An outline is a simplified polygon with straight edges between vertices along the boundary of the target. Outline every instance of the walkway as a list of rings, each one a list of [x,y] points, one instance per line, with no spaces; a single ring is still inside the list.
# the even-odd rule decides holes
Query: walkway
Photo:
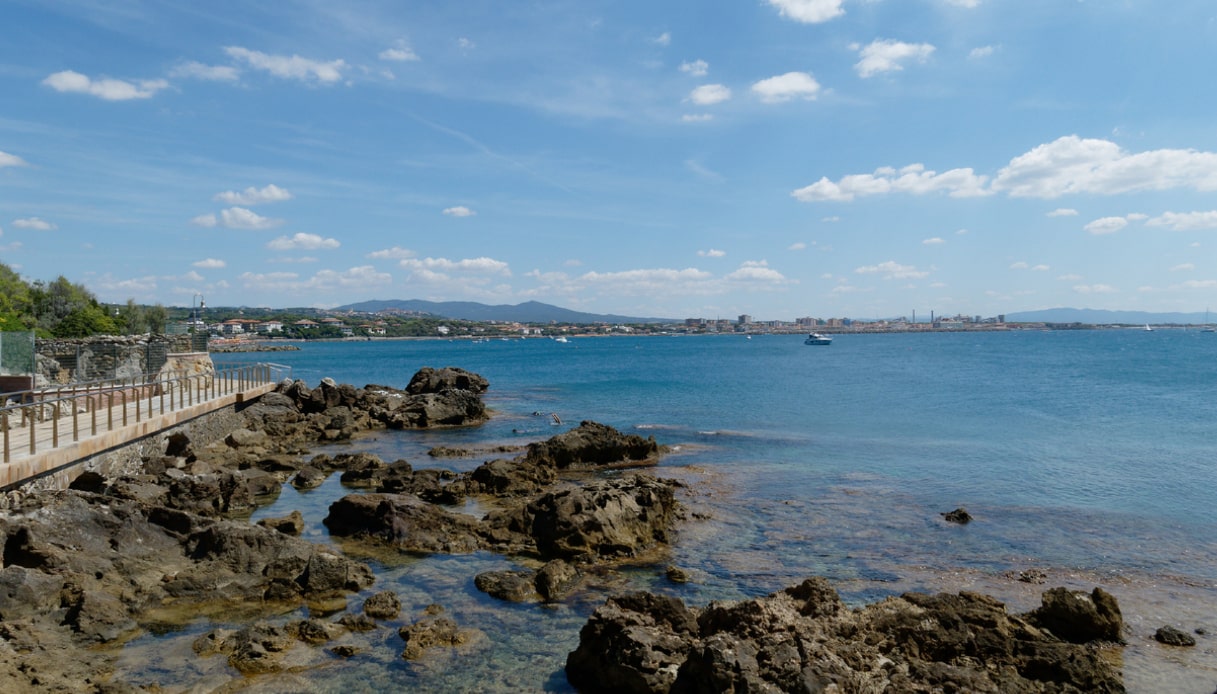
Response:
[[[290,367],[271,364],[255,364],[207,373],[177,376],[149,375],[138,378],[68,386],[57,389],[6,394],[11,405],[0,408],[0,432],[3,454],[0,463],[0,490],[8,490],[82,460],[172,427],[213,411],[254,399],[272,390],[282,379],[290,376]]]

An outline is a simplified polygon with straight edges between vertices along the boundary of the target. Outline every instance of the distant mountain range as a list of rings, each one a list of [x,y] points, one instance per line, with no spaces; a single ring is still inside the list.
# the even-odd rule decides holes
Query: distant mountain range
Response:
[[[1192,313],[1166,313],[1135,311],[1117,311],[1090,309],[1062,308],[1040,310],[1005,314],[1006,322],[1080,323],[1097,325],[1116,324],[1202,324],[1206,322],[1206,314],[1202,312]],[[1212,318],[1217,321],[1217,314]]]
[[[395,310],[422,313],[457,320],[482,321],[508,321],[524,323],[546,323],[550,322],[567,323],[671,323],[679,321],[673,319],[634,317],[611,314],[598,314],[581,312],[533,301],[512,305],[488,305],[476,302],[436,302],[421,300],[371,300],[338,307],[333,311],[353,311],[374,313]]]

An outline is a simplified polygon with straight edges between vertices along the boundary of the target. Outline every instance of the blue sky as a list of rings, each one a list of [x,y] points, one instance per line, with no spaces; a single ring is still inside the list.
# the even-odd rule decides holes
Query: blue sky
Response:
[[[0,19],[0,259],[32,280],[67,275],[105,300],[190,305],[198,293],[211,305],[330,307],[364,299],[407,298],[513,303],[535,300],[587,311],[670,317],[886,317],[937,314],[989,315],[1060,306],[1157,311],[1202,311],[1217,300],[1217,98],[1210,74],[1217,61],[1217,4],[1187,0],[973,0],[491,1],[469,0],[263,2],[90,0],[4,0]]]

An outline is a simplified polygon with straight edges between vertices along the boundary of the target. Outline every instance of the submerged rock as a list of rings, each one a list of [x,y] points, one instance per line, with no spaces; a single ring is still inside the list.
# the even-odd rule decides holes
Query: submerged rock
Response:
[[[960,507],[952,511],[941,513],[945,521],[958,524],[967,524],[973,519],[966,509]]]
[[[1165,645],[1181,647],[1192,647],[1196,645],[1196,641],[1194,637],[1174,627],[1168,625],[1159,628],[1154,635],[1155,640]]]
[[[531,465],[546,466],[562,469],[654,462],[661,450],[652,436],[645,439],[637,435],[626,435],[609,426],[591,421],[584,421],[574,429],[541,442],[530,444],[524,456],[524,462]]]

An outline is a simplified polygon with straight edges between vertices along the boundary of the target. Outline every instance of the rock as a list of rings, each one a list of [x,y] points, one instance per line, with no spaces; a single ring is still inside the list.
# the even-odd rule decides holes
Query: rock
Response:
[[[302,642],[312,645],[319,645],[335,639],[344,631],[341,626],[323,621],[315,618],[293,622],[286,625],[286,631]]]
[[[532,537],[542,558],[610,559],[636,556],[642,551],[668,539],[677,508],[674,493],[675,483],[643,475],[636,475],[625,478],[595,482],[585,486],[544,494],[521,509],[505,517],[509,528]]]
[[[536,591],[544,602],[555,602],[560,600],[576,587],[582,577],[581,572],[574,566],[560,559],[554,559],[543,566],[536,574],[534,581]]]
[[[1167,625],[1162,627],[1157,630],[1154,636],[1155,640],[1166,645],[1182,647],[1192,647],[1196,645],[1196,641],[1194,637],[1171,626]]]
[[[488,389],[489,383],[485,378],[477,374],[459,368],[447,367],[437,370],[430,367],[424,367],[414,375],[406,389],[407,394],[416,395],[442,392],[446,390],[462,390],[477,394],[482,394]]]
[[[1071,591],[1063,587],[1048,590],[1043,594],[1041,607],[1029,613],[1028,617],[1035,625],[1048,630],[1060,638],[1073,643],[1086,643],[1092,641],[1105,641],[1122,643],[1123,619],[1115,597],[1097,587],[1089,594],[1082,591]]]
[[[136,629],[138,625],[129,615],[127,607],[116,597],[103,591],[83,589],[75,585],[65,587],[61,597],[61,604],[66,610],[62,623],[70,627],[80,636],[91,642],[102,643],[113,641],[125,633]]]
[[[313,489],[320,486],[330,474],[311,466],[306,466],[299,469],[295,475],[291,478],[291,483],[293,487],[299,490],[304,490]]]
[[[668,692],[675,682],[678,670],[693,647],[698,633],[696,615],[675,598],[653,595],[649,593],[633,593],[622,596],[611,597],[598,609],[581,629],[578,647],[568,655],[565,670],[569,683],[582,692]]]
[[[546,466],[562,469],[611,465],[651,463],[657,460],[660,450],[653,437],[645,439],[637,435],[626,435],[609,426],[590,421],[582,421],[578,427],[544,441],[530,444],[524,456],[524,462],[531,465]]]
[[[534,581],[534,573],[527,571],[484,571],[475,577],[475,588],[493,597],[510,602],[527,602],[537,598]]]
[[[928,595],[911,593],[853,610],[847,609],[825,579],[812,579],[760,599],[710,604],[702,611],[687,609],[679,600],[641,593],[611,598],[583,626],[578,647],[567,658],[566,671],[569,682],[583,692],[702,692],[706,691],[793,692],[929,692],[938,691],[1015,692],[1124,692],[1118,668],[1093,646],[1065,643],[1008,613],[998,600],[974,593]]]
[[[967,524],[972,520],[972,516],[964,508],[960,507],[950,512],[941,513],[945,521],[960,524]]]
[[[363,604],[363,613],[370,617],[383,620],[394,619],[401,613],[401,601],[392,591],[382,591],[369,597]]]
[[[1038,569],[1029,569],[1021,571],[1017,574],[1017,580],[1021,582],[1041,585],[1047,582],[1048,576],[1044,570]]]
[[[668,566],[665,570],[665,575],[670,582],[681,584],[688,583],[690,579],[687,572],[675,566]]]
[[[279,671],[282,667],[280,663],[282,653],[290,648],[294,638],[285,628],[262,624],[256,624],[237,631],[222,643],[221,652],[228,654],[228,662],[235,669],[245,675],[259,674]]]
[[[335,536],[360,538],[388,544],[402,551],[434,553],[468,553],[483,547],[482,530],[477,520],[467,515],[451,513],[413,497],[388,494],[360,494],[347,496],[331,504],[328,514],[323,522]]]
[[[264,431],[252,431],[248,429],[237,429],[228,434],[225,439],[225,443],[232,448],[240,449],[265,446],[268,438]]]
[[[511,497],[527,496],[537,493],[558,479],[554,467],[501,459],[495,459],[476,468],[470,475],[470,480],[475,483],[481,492],[498,496]]]
[[[266,527],[291,536],[298,536],[302,534],[304,529],[304,522],[302,514],[297,510],[293,510],[288,516],[277,518],[265,518],[258,521],[259,526]]]
[[[438,647],[454,647],[462,645],[468,641],[473,632],[459,628],[452,620],[445,617],[423,620],[401,628],[399,634],[405,643],[402,658],[406,660],[418,660],[427,649]]]

